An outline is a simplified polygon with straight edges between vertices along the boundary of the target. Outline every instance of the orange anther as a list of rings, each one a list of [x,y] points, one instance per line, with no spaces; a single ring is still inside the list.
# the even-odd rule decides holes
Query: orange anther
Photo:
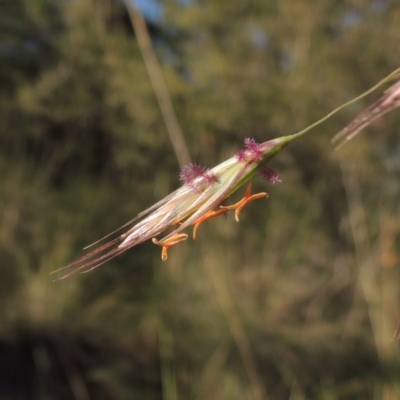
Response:
[[[193,240],[196,240],[196,236],[197,230],[201,224],[210,219],[226,213],[230,210],[222,209],[222,208],[219,210],[212,210],[208,212],[198,219],[193,223],[194,227],[193,232]]]
[[[157,245],[162,247],[162,251],[161,255],[162,261],[163,261],[167,260],[168,256],[168,249],[172,246],[182,241],[187,239],[188,235],[183,233],[178,233],[167,239],[159,241],[155,238],[152,239],[153,243]]]
[[[239,215],[241,211],[246,205],[255,200],[261,198],[269,196],[266,192],[262,192],[251,195],[252,186],[251,182],[250,182],[247,187],[245,195],[240,201],[232,205],[228,206],[221,206],[219,207],[223,210],[235,210],[235,219],[238,223],[239,221]]]

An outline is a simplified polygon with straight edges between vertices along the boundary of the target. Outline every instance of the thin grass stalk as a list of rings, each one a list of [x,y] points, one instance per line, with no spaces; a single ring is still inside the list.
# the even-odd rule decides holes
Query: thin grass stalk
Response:
[[[125,0],[125,4],[129,15],[132,26],[135,32],[142,55],[156,96],[166,125],[168,134],[177,159],[180,165],[191,163],[190,155],[178,120],[176,116],[170,95],[167,87],[158,61],[152,45],[150,36],[147,29],[145,21],[141,13],[139,6],[133,1],[134,6],[129,0]]]

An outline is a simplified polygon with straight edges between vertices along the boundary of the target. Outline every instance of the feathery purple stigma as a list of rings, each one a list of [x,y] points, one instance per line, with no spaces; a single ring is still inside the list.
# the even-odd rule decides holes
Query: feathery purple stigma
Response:
[[[240,150],[236,155],[237,158],[239,162],[255,162],[259,160],[262,156],[263,152],[260,148],[261,145],[251,138],[246,138],[244,141],[244,145],[245,149],[244,150]]]
[[[261,174],[264,179],[268,182],[273,184],[281,182],[281,180],[277,172],[273,169],[267,166],[264,166],[260,171]]]
[[[201,192],[202,189],[205,189],[202,186],[208,187],[214,183],[218,180],[217,176],[211,171],[209,169],[198,164],[194,164],[190,163],[192,164],[185,165],[181,167],[180,176],[181,181],[186,185],[190,187],[193,191],[197,192]],[[197,182],[196,180],[197,178],[203,178]]]
[[[190,163],[192,164],[184,165],[181,167],[180,176],[181,181],[188,185],[192,183],[194,179],[198,177],[203,176],[207,173],[208,169],[198,164],[196,164]]]
[[[263,153],[261,149],[260,151],[260,144],[255,141],[254,139],[250,138],[246,138],[244,141],[245,148],[249,151],[253,160],[253,161],[257,161],[262,155]]]
[[[203,178],[204,182],[208,185],[211,185],[217,182],[218,180],[217,176],[212,172],[212,171],[208,170],[203,174]]]
[[[239,162],[245,162],[247,158],[247,154],[246,150],[241,150],[236,153],[236,156]]]

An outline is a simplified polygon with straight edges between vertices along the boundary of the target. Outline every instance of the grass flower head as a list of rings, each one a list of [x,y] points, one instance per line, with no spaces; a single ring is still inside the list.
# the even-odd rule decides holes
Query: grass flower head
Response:
[[[268,196],[266,192],[252,194],[250,182],[242,200],[232,205],[225,205],[228,198],[238,189],[253,178],[255,174],[259,171],[268,182],[275,183],[281,181],[275,171],[265,165],[270,159],[294,139],[293,135],[270,140],[261,144],[250,138],[245,139],[244,148],[235,155],[212,169],[208,169],[197,164],[191,164],[181,167],[180,178],[183,183],[181,187],[151,207],[138,214],[134,219],[88,247],[99,245],[95,249],[70,264],[63,267],[55,272],[72,269],[58,279],[62,279],[76,272],[87,272],[109,261],[120,254],[141,243],[150,239],[162,248],[162,259],[166,260],[168,256],[168,248],[188,238],[188,234],[182,232],[189,226],[193,226],[193,239],[196,239],[197,228],[207,220],[217,216],[226,214],[231,210],[235,210],[235,217],[238,222],[240,211],[251,201]],[[136,224],[120,235],[116,233],[136,222]],[[115,237],[100,246],[100,242],[115,235]],[[160,239],[156,237],[169,230],[168,234]]]

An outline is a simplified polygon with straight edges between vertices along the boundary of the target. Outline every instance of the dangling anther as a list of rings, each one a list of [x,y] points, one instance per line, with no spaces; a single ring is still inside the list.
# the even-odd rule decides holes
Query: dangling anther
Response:
[[[251,195],[252,185],[251,181],[247,187],[247,189],[244,197],[238,202],[232,205],[228,206],[221,206],[219,207],[223,210],[235,210],[235,219],[238,223],[239,221],[239,215],[242,209],[248,204],[253,201],[257,199],[263,198],[268,196],[267,192],[262,192]]]
[[[183,233],[178,233],[167,239],[159,241],[155,238],[152,239],[153,243],[157,245],[162,247],[161,257],[162,261],[163,261],[167,260],[168,256],[168,249],[174,245],[182,241],[187,239],[188,235]]]
[[[212,210],[208,212],[198,219],[193,223],[194,227],[193,232],[193,240],[196,240],[196,236],[197,230],[201,224],[210,219],[226,213],[230,211],[222,208],[219,210]]]

